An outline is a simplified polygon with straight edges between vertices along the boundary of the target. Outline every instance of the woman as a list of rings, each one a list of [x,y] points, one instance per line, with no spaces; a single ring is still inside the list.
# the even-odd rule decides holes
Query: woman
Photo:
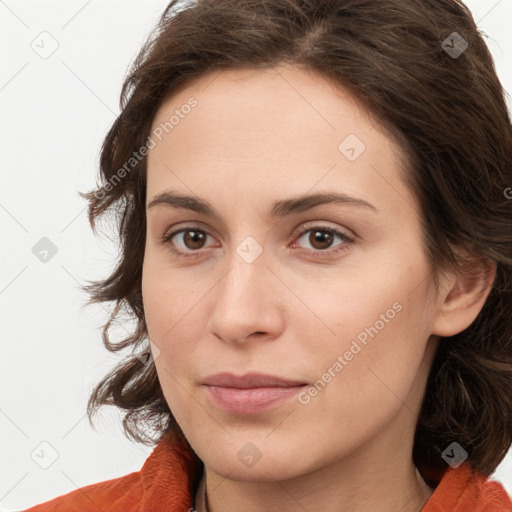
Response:
[[[114,352],[131,346],[133,353],[95,388],[88,413],[107,403],[125,410],[124,428],[134,440],[158,444],[141,471],[81,489],[29,510],[310,511],[512,511],[512,502],[501,485],[488,479],[512,445],[512,128],[492,59],[468,9],[456,0],[243,0],[205,0],[170,4],[153,35],[141,51],[122,90],[122,111],[105,139],[101,153],[101,186],[88,194],[91,225],[105,213],[116,211],[123,255],[110,277],[89,287],[93,301],[115,301],[117,306],[104,331],[105,346]],[[128,338],[112,343],[108,328],[123,311],[136,316],[137,328]]]

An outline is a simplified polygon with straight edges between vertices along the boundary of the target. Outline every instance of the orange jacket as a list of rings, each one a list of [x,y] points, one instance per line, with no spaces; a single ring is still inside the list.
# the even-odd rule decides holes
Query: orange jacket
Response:
[[[186,512],[193,508],[196,490],[202,475],[203,464],[183,437],[169,432],[148,458],[140,471],[118,478],[80,488],[65,495],[29,509],[25,512],[157,512]],[[468,464],[464,463],[455,470],[449,466],[435,490],[421,512],[512,512],[512,502],[501,484],[474,472]]]

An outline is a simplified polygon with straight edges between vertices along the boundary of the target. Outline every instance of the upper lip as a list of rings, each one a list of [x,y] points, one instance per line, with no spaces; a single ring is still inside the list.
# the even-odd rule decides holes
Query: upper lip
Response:
[[[203,380],[202,384],[206,385],[223,387],[240,388],[276,387],[287,387],[303,385],[307,383],[301,381],[286,379],[281,377],[255,372],[250,372],[240,377],[230,373],[221,373],[210,376]]]

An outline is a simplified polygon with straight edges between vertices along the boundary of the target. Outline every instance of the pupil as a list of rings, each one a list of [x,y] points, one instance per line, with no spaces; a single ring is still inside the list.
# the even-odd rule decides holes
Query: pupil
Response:
[[[315,248],[324,249],[328,247],[332,242],[332,234],[325,231],[317,231],[313,233],[312,234],[312,241],[310,238],[310,241]],[[316,247],[316,243],[320,243],[320,247]]]
[[[188,231],[186,235],[186,245],[189,246],[189,240],[192,246],[193,247],[188,247],[194,249],[200,248],[202,244],[204,237],[204,236],[201,232],[197,231]]]

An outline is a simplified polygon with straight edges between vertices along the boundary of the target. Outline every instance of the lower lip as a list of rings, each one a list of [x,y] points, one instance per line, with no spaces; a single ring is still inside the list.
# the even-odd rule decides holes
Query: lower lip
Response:
[[[226,412],[240,414],[254,414],[274,408],[288,400],[298,393],[305,386],[277,387],[243,388],[236,388],[213,386],[206,385],[209,396],[216,407]]]

